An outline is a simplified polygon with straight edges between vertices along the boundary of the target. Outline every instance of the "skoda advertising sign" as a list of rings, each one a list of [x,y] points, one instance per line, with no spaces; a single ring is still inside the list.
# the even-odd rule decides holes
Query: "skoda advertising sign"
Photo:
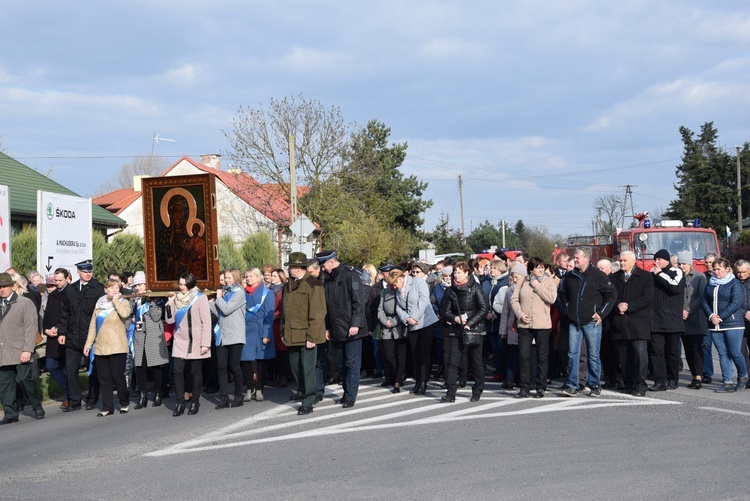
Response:
[[[93,259],[92,242],[92,208],[90,199],[48,192],[38,191],[37,234],[37,269],[44,275],[53,273],[56,268],[66,268],[71,272],[71,276],[75,279],[75,264],[87,259]]]

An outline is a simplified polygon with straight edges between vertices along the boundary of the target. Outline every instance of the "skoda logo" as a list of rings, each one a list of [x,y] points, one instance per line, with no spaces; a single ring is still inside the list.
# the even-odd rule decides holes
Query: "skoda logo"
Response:
[[[54,209],[53,204],[49,203],[47,206],[46,211],[46,217],[50,220],[52,220],[54,216]]]

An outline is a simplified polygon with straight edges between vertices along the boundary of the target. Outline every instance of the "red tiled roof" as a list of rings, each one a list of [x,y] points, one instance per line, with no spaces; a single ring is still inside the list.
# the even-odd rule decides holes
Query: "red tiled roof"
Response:
[[[183,160],[188,162],[197,169],[203,172],[212,173],[236,195],[252,207],[279,225],[287,228],[293,221],[291,215],[291,206],[277,184],[261,184],[245,172],[233,173],[219,170],[200,164],[185,155],[163,172],[159,177],[165,176]],[[141,194],[130,188],[113,191],[95,198],[93,202],[116,214],[117,214],[140,198]],[[298,187],[298,192],[301,196],[309,191],[307,187]]]
[[[126,188],[113,191],[92,199],[93,203],[94,203],[117,215],[125,208],[127,207],[139,198],[141,194],[140,192],[136,192],[133,188]]]

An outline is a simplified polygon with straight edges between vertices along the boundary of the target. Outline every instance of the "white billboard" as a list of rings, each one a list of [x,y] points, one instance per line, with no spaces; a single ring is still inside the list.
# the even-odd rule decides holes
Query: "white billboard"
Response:
[[[4,271],[11,267],[11,250],[10,246],[11,242],[10,200],[9,195],[9,190],[8,186],[0,185],[0,271]]]
[[[51,273],[57,268],[66,268],[71,272],[72,278],[76,279],[75,264],[84,260],[93,258],[92,239],[92,207],[90,199],[40,191],[38,191],[37,236],[37,269],[44,275]]]

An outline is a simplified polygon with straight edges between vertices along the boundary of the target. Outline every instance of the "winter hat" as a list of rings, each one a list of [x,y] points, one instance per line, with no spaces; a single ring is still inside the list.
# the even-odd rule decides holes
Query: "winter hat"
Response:
[[[144,272],[142,271],[136,271],[136,272],[133,277],[132,285],[145,284],[146,284],[146,277]]]
[[[678,254],[678,264],[688,264],[692,265],[693,261],[692,253],[690,251],[684,250],[686,251],[680,251]]]
[[[511,273],[526,277],[528,276],[527,266],[523,264],[519,263],[517,263],[513,265],[511,269]]]
[[[654,255],[654,259],[656,259],[660,258],[666,260],[666,261],[670,261],[671,257],[669,252],[665,249],[659,249]]]

